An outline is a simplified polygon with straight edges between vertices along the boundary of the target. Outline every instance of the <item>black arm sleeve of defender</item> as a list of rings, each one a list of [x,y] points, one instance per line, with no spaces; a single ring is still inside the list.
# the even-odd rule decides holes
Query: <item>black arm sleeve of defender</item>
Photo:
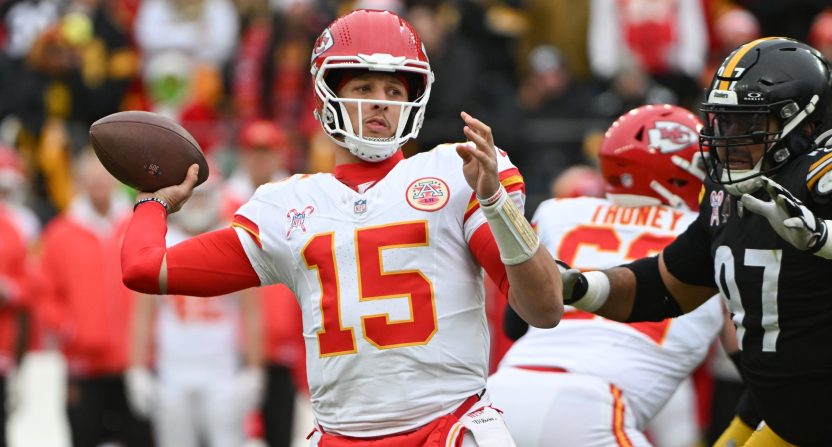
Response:
[[[667,318],[672,318],[683,314],[677,302],[666,287],[661,277],[658,262],[658,255],[647,258],[643,258],[623,266],[633,272],[636,278],[636,291],[631,313],[626,322],[661,321]]]
[[[700,215],[688,228],[663,250],[663,260],[669,272],[675,277],[684,283],[697,286],[716,287],[714,276],[713,258],[710,252],[711,240]]]
[[[528,330],[529,324],[520,317],[509,304],[505,309],[503,321],[503,328],[507,337],[514,341],[515,341],[522,337]]]

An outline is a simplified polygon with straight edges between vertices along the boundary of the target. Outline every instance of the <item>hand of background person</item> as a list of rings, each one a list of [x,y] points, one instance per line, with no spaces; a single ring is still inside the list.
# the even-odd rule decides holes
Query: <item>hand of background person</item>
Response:
[[[157,398],[157,384],[156,379],[153,374],[148,368],[142,367],[130,367],[125,374],[125,383],[128,403],[133,412],[142,418],[149,419],[156,404]]]

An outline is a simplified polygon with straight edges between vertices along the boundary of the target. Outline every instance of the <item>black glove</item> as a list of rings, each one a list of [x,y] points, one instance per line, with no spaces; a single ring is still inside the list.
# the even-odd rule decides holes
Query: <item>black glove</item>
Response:
[[[588,285],[586,278],[578,269],[574,269],[565,262],[555,259],[560,271],[563,287],[563,304],[569,305],[583,298],[587,291]]]

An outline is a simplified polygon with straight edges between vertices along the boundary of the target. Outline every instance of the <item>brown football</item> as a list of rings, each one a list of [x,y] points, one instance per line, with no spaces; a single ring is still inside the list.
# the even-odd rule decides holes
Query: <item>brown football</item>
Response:
[[[155,113],[140,111],[126,111],[112,114],[98,120],[91,125],[89,133],[95,153],[106,169],[121,182],[140,191],[153,192],[165,187],[178,184],[183,181],[190,166],[195,163],[199,164],[198,185],[204,182],[208,177],[209,172],[208,165],[199,145],[187,130],[171,119]]]

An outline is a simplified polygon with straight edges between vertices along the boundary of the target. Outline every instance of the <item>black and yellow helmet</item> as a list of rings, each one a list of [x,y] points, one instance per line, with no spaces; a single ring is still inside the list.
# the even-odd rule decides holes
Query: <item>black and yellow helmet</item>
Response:
[[[726,58],[715,74],[701,109],[704,114],[704,125],[700,137],[701,149],[708,152],[709,175],[714,181],[724,185],[747,184],[737,192],[749,192],[756,188],[751,179],[774,172],[786,163],[814,147],[814,137],[829,127],[832,86],[829,63],[817,50],[799,41],[778,37],[769,37],[752,41],[737,48]],[[732,172],[723,158],[730,157],[732,148],[765,144],[765,153],[753,169]]]

